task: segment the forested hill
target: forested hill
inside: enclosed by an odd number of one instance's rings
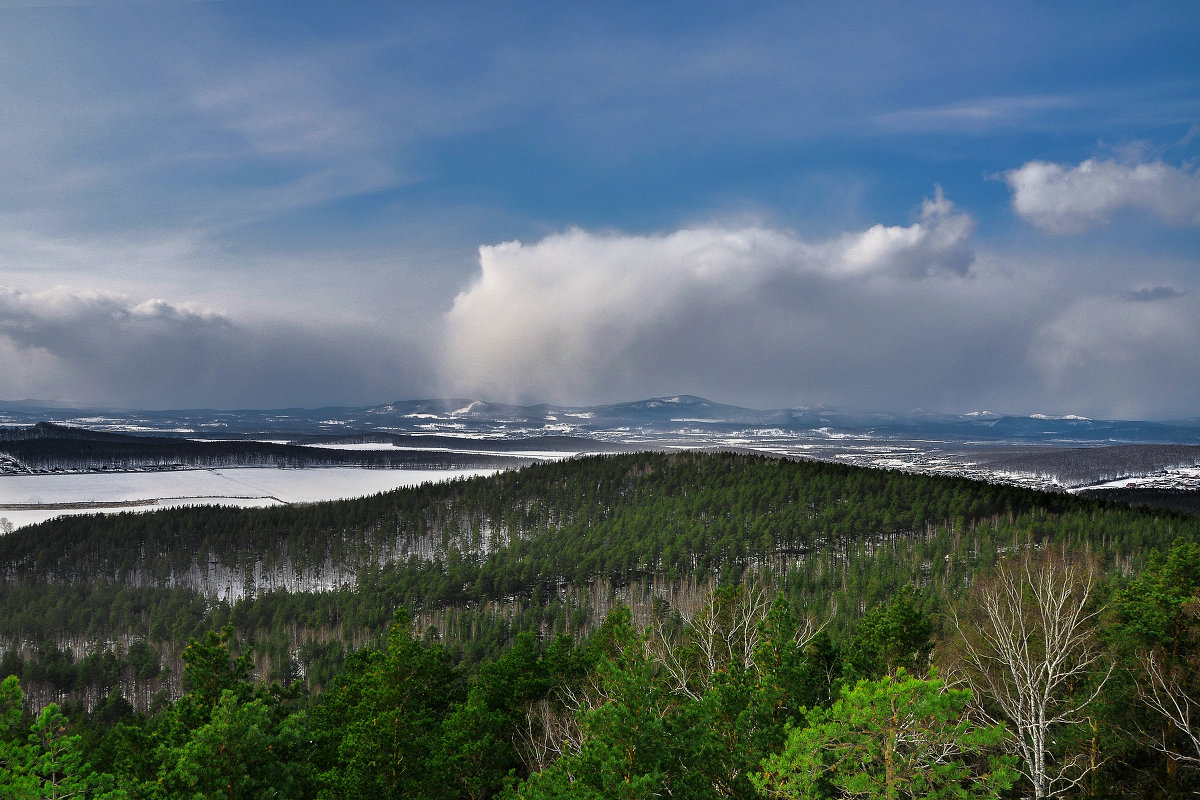
[[[258,573],[258,585],[274,576],[310,575],[316,587],[345,582],[364,570],[392,563],[425,562],[470,573],[470,588],[429,599],[445,602],[536,593],[538,585],[606,579],[619,583],[660,574],[670,577],[742,569],[758,565],[783,568],[821,551],[882,538],[924,536],[931,530],[1075,510],[1091,513],[1098,507],[1062,494],[1043,494],[1005,486],[827,464],[735,455],[643,453],[545,464],[495,476],[400,490],[365,499],[266,509],[202,508],[94,517],[65,517],[0,538],[0,566],[9,578],[81,582],[100,576],[138,585],[186,586],[215,594],[218,588],[202,585],[198,577],[218,567]],[[257,582],[247,576],[243,593],[254,595]]]
[[[0,537],[0,677],[0,702],[10,723],[0,745],[34,758],[39,722],[17,725],[22,691],[34,710],[59,701],[83,732],[64,747],[97,776],[139,798],[218,796],[239,780],[295,797],[358,797],[383,774],[377,796],[497,797],[509,774],[524,782],[503,797],[621,796],[629,782],[690,797],[764,797],[745,776],[773,782],[789,731],[823,732],[851,711],[852,692],[922,689],[944,699],[939,682],[910,683],[930,665],[961,670],[967,633],[979,624],[998,569],[1053,569],[1059,586],[1085,589],[1076,619],[1103,625],[1120,665],[1106,673],[1089,630],[1073,647],[1089,670],[1053,692],[1077,711],[1072,686],[1099,698],[1064,723],[1039,730],[1057,764],[1092,757],[1092,788],[1125,785],[1118,797],[1165,796],[1192,784],[1169,772],[1139,732],[1162,723],[1139,698],[1134,676],[1151,648],[1169,640],[1189,687],[1199,686],[1193,597],[1200,587],[1200,518],[958,479],[723,453],[680,452],[600,456],[545,463],[493,476],[400,490],[359,500],[267,509],[198,508],[56,520]],[[627,720],[643,739],[627,740],[612,725]],[[968,694],[960,693],[952,718],[963,720]],[[403,623],[381,638],[399,608]],[[572,780],[602,787],[582,795]],[[955,613],[970,624],[941,625]],[[1021,625],[1049,624],[1033,613]]]
[[[366,626],[384,624],[398,604],[425,611],[514,599],[539,608],[562,600],[564,591],[604,583],[611,586],[737,577],[747,570],[767,570],[825,604],[835,594],[861,605],[906,582],[954,587],[965,582],[975,562],[988,563],[999,549],[1044,541],[1066,541],[1118,564],[1179,537],[1198,538],[1200,518],[959,479],[731,454],[641,453],[545,463],[493,476],[403,489],[363,499],[263,509],[209,507],[106,516],[68,516],[0,537],[0,569],[10,591],[22,586],[129,587],[197,592],[208,600],[259,602],[269,590],[305,593],[334,590]],[[31,618],[13,607],[9,620]],[[21,634],[9,626],[0,636]]]
[[[533,459],[496,453],[456,452],[426,449],[341,450],[334,448],[244,440],[201,441],[177,437],[138,435],[94,431],[49,423],[39,423],[29,427],[0,429],[0,472],[9,473],[64,471],[128,470],[254,466],[259,467],[320,467],[349,466],[424,469],[455,468],[506,468],[532,463]]]
[[[1200,464],[1200,445],[1180,444],[1131,444],[1114,446],[1055,449],[1038,452],[1025,452],[1020,455],[990,460],[987,465],[993,470],[1040,475],[1065,486],[1079,486],[1120,479],[1127,476],[1144,475],[1179,467],[1190,467]]]

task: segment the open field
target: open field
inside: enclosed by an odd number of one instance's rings
[[[19,528],[61,515],[104,512],[141,511],[192,505],[224,505],[254,507],[353,498],[420,484],[496,473],[496,469],[426,470],[347,468],[299,469],[239,468],[113,473],[86,473],[47,475],[0,476],[0,515]]]

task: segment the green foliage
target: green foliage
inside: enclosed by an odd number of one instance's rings
[[[361,652],[347,662],[347,671],[330,685],[311,714],[314,727],[328,733],[325,756],[319,759],[320,798],[374,798],[410,795],[419,796],[439,779],[432,769],[442,722],[460,691],[445,651],[437,645],[426,647],[412,636],[406,619],[400,616],[392,627],[386,651]]]
[[[630,628],[628,610],[620,610],[609,617],[607,635],[617,653],[598,664],[597,677],[602,686],[603,702],[581,713],[579,721],[583,739],[578,751],[570,753],[509,792],[508,797],[530,799],[569,796],[583,798],[618,798],[628,800],[660,796],[668,777],[671,747],[688,744],[673,739],[663,714],[672,703],[669,693],[662,684],[654,680],[655,665],[646,658],[637,634]]]
[[[1148,556],[1144,571],[1113,596],[1108,637],[1120,664],[1100,709],[1107,751],[1121,753],[1123,765],[1140,767],[1150,785],[1197,785],[1196,767],[1200,765],[1200,726],[1191,722],[1200,699],[1200,545],[1178,539],[1165,555],[1155,550]]]
[[[41,711],[31,728],[29,740],[33,756],[28,773],[34,777],[36,797],[54,800],[78,797],[89,797],[98,800],[124,800],[128,794],[122,789],[114,787],[115,779],[112,775],[95,772],[84,760],[80,736],[68,734],[68,721],[56,704],[51,703]]]
[[[216,698],[208,721],[192,730],[177,745],[160,747],[157,752],[159,767],[154,796],[192,800],[215,798],[246,800],[305,796],[307,766],[296,757],[300,749],[299,732],[294,724],[284,724],[269,702],[260,697],[246,702],[232,689],[226,688]]]
[[[20,726],[23,716],[23,697],[18,678],[14,676],[7,676],[0,684],[0,741],[6,741],[15,737]]]
[[[198,705],[216,705],[224,692],[241,687],[250,675],[251,659],[248,652],[236,658],[230,655],[228,644],[233,635],[233,627],[227,626],[219,632],[210,630],[201,641],[193,639],[183,651],[184,667],[184,686]]]
[[[1200,543],[1177,540],[1165,556],[1154,549],[1147,558],[1143,572],[1115,597],[1116,618],[1121,627],[1124,647],[1159,648],[1173,654],[1195,649],[1200,628],[1196,623],[1197,593],[1200,589]]]
[[[669,795],[696,798],[753,798],[759,795],[748,777],[763,758],[783,745],[785,724],[804,716],[798,700],[827,691],[822,650],[798,639],[798,624],[785,599],[778,596],[760,622],[753,611],[765,609],[760,587],[717,587],[696,617],[668,632],[664,626],[638,633],[631,625],[629,610],[621,608],[610,614],[598,635],[604,653],[577,709],[578,739],[564,744],[561,758],[512,788],[509,797],[534,798],[555,796],[608,797],[645,797]]]
[[[24,726],[23,696],[18,679],[14,676],[9,676],[0,683],[0,793],[0,798],[7,800],[34,796],[37,786],[35,777],[29,768],[34,755],[33,750],[24,740],[23,732]]]
[[[23,693],[15,676],[9,676],[0,685],[0,797],[4,800],[65,800],[69,798],[93,798],[97,800],[125,800],[127,794],[123,789],[115,788],[114,776],[95,771],[84,760],[80,737],[68,733],[68,720],[57,705],[52,703],[41,710],[23,738],[19,735],[26,722],[22,705]]]
[[[847,662],[851,676],[859,678],[876,678],[882,675],[892,675],[903,669],[912,674],[923,674],[928,666],[933,644],[934,629],[930,614],[924,609],[916,591],[911,584],[907,584],[885,604],[869,611],[858,623],[848,649]]]
[[[782,751],[763,760],[762,771],[751,776],[756,786],[771,796],[783,798],[919,798],[996,798],[1013,784],[1017,776],[1008,758],[992,756],[986,759],[982,768],[976,765],[977,758],[1004,738],[1001,726],[977,726],[964,714],[971,692],[949,689],[936,677],[924,681],[908,674],[902,666],[892,674],[874,681],[862,679],[852,688],[846,687],[831,708],[812,710],[806,725],[791,728]]]
[[[544,652],[531,632],[518,635],[512,647],[495,660],[482,665],[469,689],[466,700],[452,709],[442,723],[438,749],[432,760],[434,772],[447,778],[464,798],[490,797],[502,786],[506,776],[524,769],[513,736],[525,723],[525,713],[530,704],[544,698],[555,686],[582,678],[582,654],[578,653],[569,637],[559,637]]]

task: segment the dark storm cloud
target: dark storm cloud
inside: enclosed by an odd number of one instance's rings
[[[1150,288],[1143,288],[1126,292],[1123,296],[1124,299],[1131,302],[1150,302],[1173,299],[1184,296],[1185,293],[1173,288],[1166,286],[1157,286]]]

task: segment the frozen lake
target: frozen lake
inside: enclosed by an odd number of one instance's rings
[[[423,470],[346,468],[303,469],[241,468],[147,472],[0,476],[0,515],[18,528],[66,514],[151,510],[192,505],[226,505],[252,507],[352,498],[427,483],[496,473],[496,469]],[[78,504],[104,504],[71,508]]]

